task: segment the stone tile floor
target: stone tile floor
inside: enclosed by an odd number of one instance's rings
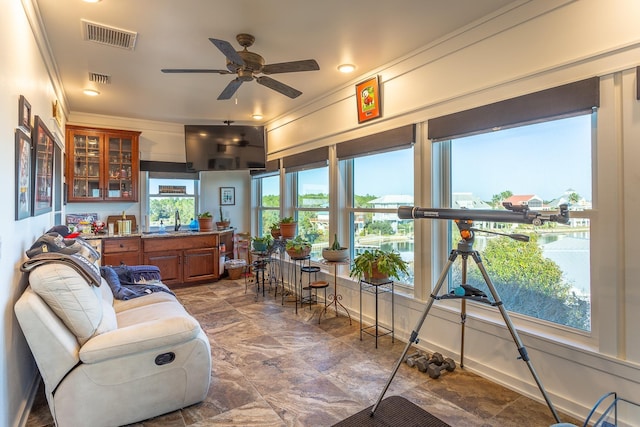
[[[351,325],[343,313],[338,318],[332,310],[318,322],[316,307],[310,310],[307,306],[296,315],[292,304],[281,305],[281,300],[270,295],[257,297],[251,289],[246,294],[244,281],[221,280],[212,284],[180,288],[175,293],[191,314],[198,319],[211,341],[213,365],[210,390],[204,402],[167,414],[134,424],[135,427],[192,426],[329,426],[375,403],[406,343],[386,337],[379,339],[378,350],[374,346],[374,338],[365,334],[360,342],[359,325],[355,317]],[[555,422],[547,406],[461,369],[445,373],[436,380],[402,363],[385,396],[401,395],[453,426],[487,427],[549,426]],[[42,389],[40,390],[28,419],[27,427],[54,426]],[[560,414],[562,421],[582,425],[579,421]]]

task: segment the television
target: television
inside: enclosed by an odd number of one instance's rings
[[[264,126],[222,125],[185,125],[185,141],[187,170],[192,171],[202,171],[243,170],[264,169],[266,161]]]

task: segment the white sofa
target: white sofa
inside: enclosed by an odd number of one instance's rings
[[[170,293],[158,292],[125,301],[114,300],[111,290],[103,278],[100,286],[92,286],[72,267],[58,263],[49,263],[37,267],[29,274],[29,285],[15,305],[15,312],[43,379],[49,407],[57,426],[117,426],[132,423],[182,408],[201,401],[206,397],[210,385],[211,367],[210,343],[199,324]]]

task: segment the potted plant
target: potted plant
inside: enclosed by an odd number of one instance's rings
[[[198,214],[198,217],[199,231],[212,231],[213,229],[213,218],[210,212],[208,211]]]
[[[310,253],[312,248],[311,243],[302,236],[298,235],[291,239],[287,240],[286,244],[285,249],[288,255],[292,258],[302,258],[307,257]]]
[[[280,232],[283,239],[290,239],[295,236],[297,223],[293,217],[285,217],[280,220]]]
[[[230,223],[229,219],[224,217],[222,207],[219,208],[220,216],[220,221],[217,221],[216,224],[218,230],[223,230],[229,227]]]
[[[336,234],[335,233],[333,243],[330,247],[322,249],[322,257],[326,260],[332,262],[340,262],[345,261],[347,258],[348,260],[349,252],[348,248],[341,246],[339,242]]]
[[[399,253],[393,250],[389,251],[378,249],[366,250],[355,258],[350,272],[350,276],[362,281],[363,277],[366,280],[372,279],[379,280],[391,278],[398,279],[401,273],[408,274],[408,263],[402,259]]]
[[[253,237],[252,240],[252,247],[255,252],[266,252],[273,240],[271,234],[267,234],[261,237]]]
[[[272,236],[274,239],[278,239],[281,235],[280,226],[280,222],[278,221],[273,223],[272,223],[270,227],[270,232]]]

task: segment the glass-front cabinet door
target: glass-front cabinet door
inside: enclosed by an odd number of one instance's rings
[[[68,191],[67,202],[110,201],[138,201],[138,181],[139,169],[138,142],[139,132],[85,128],[68,125],[66,138],[67,148],[66,182]]]

